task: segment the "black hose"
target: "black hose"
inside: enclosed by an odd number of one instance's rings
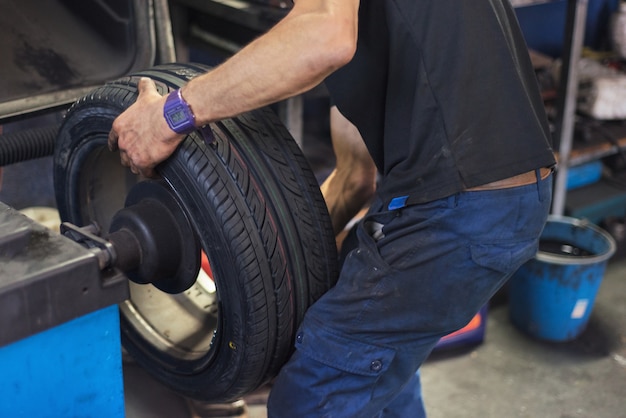
[[[20,162],[49,156],[54,153],[54,148],[59,127],[58,125],[44,127],[25,129],[7,133],[0,135],[0,167]]]

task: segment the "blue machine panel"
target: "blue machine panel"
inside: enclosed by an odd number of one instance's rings
[[[58,418],[85,417],[111,418],[124,417],[124,398],[120,336],[119,331],[119,313],[116,305],[112,305],[0,348],[0,417]]]

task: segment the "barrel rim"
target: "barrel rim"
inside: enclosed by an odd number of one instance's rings
[[[556,222],[569,224],[575,227],[590,229],[608,242],[608,249],[603,253],[586,256],[559,255],[538,250],[535,258],[539,261],[555,264],[572,265],[583,265],[601,263],[608,260],[616,251],[617,245],[613,237],[606,231],[584,218],[581,219],[567,216],[557,215],[549,215],[547,219],[547,223],[552,222]]]

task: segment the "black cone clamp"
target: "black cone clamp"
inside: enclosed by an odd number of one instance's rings
[[[117,212],[113,217],[107,239],[112,243],[115,253],[113,265],[126,273],[129,279],[137,283],[151,283],[160,290],[173,294],[185,291],[195,283],[200,266],[201,248],[198,238],[181,204],[169,186],[162,180],[147,180],[139,183],[132,188],[126,199],[125,208]]]

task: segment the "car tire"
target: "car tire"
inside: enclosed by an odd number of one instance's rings
[[[130,283],[131,297],[120,305],[120,323],[123,346],[140,365],[171,389],[189,398],[214,402],[231,402],[249,393],[274,378],[292,352],[294,336],[307,308],[334,284],[338,273],[336,246],[328,213],[317,182],[302,152],[272,110],[264,108],[211,124],[215,142],[207,143],[197,131],[187,136],[171,157],[155,168],[158,174],[170,188],[190,221],[210,265],[210,273],[201,270],[195,283],[184,292],[173,294],[163,292],[151,284]],[[211,69],[200,64],[168,64],[159,66],[110,82],[77,101],[68,111],[59,131],[54,156],[54,181],[57,203],[62,220],[81,226],[94,223],[107,232],[114,214],[122,209],[130,189],[144,180],[120,164],[119,153],[107,150],[107,137],[114,119],[135,101],[140,76],[154,80],[160,93],[165,94]]]

